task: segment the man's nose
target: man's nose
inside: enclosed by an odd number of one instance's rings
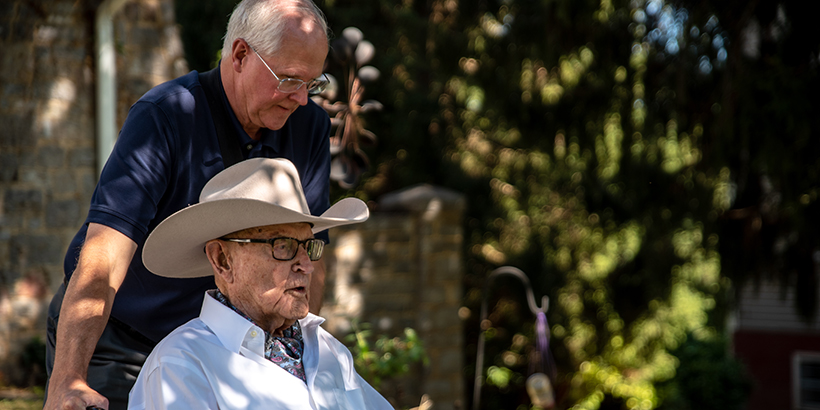
[[[307,89],[307,85],[303,85],[303,86],[299,88],[296,92],[289,94],[289,98],[294,99],[292,100],[297,101],[300,106],[306,105],[309,97],[309,94]]]
[[[310,259],[306,249],[306,244],[299,244],[293,267],[296,272],[300,271],[306,274],[309,274],[313,272],[314,268],[312,261]]]

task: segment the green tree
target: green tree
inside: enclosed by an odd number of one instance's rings
[[[205,72],[216,66],[221,54],[222,40],[226,30],[228,17],[238,1],[234,0],[214,0],[210,1],[190,0],[174,0],[175,13],[181,26],[180,35],[189,69]]]
[[[706,340],[722,330],[728,292],[743,281],[782,265],[800,280],[814,277],[809,259],[816,248],[810,209],[816,202],[818,144],[808,137],[817,126],[813,110],[816,87],[817,36],[810,36],[809,12],[798,2],[725,3],[718,6],[695,2],[611,1],[356,2],[355,7],[339,0],[326,3],[329,19],[360,26],[381,52],[377,66],[390,74],[375,88],[375,98],[386,103],[386,115],[373,118],[371,128],[381,137],[375,169],[355,193],[367,199],[394,188],[417,182],[437,183],[465,191],[469,196],[467,306],[478,307],[482,280],[493,267],[511,263],[530,273],[534,285],[552,298],[551,323],[561,374],[559,382],[563,408],[651,408],[659,405],[655,385],[673,377],[678,363],[670,353],[691,335]],[[515,297],[501,296],[491,317],[488,342],[496,341],[488,387],[487,408],[502,408],[521,399],[526,357],[512,335],[532,334],[530,320]],[[762,41],[758,56],[744,46],[756,24]],[[776,233],[760,232],[760,218],[764,227],[777,222]],[[803,298],[805,312],[811,311],[811,298]]]
[[[745,402],[751,388],[751,383],[742,365],[728,354],[727,340],[720,338],[708,341],[701,341],[693,337],[671,352],[679,362],[675,377],[659,386],[659,395],[661,399],[661,408],[668,410],[688,410],[692,409],[705,410],[737,410],[745,408]]]
[[[512,263],[531,274],[534,285],[553,299],[550,315],[561,375],[558,381],[563,407],[596,408],[611,402],[631,408],[651,408],[658,404],[653,384],[675,375],[675,360],[669,353],[691,332],[709,335],[707,311],[715,306],[715,296],[728,284],[721,281],[717,250],[718,240],[711,227],[717,216],[712,198],[720,176],[698,168],[703,157],[697,140],[703,136],[703,122],[679,114],[675,91],[679,78],[668,73],[650,77],[650,70],[668,70],[675,56],[662,55],[648,33],[663,18],[674,20],[677,9],[670,6],[647,12],[647,4],[615,6],[606,2],[443,2],[379,5],[380,21],[396,20],[388,34],[374,36],[392,42],[376,49],[387,51],[381,62],[394,73],[385,82],[387,112],[395,113],[374,120],[388,122],[377,134],[391,140],[378,147],[391,158],[381,158],[373,175],[356,193],[368,197],[379,193],[380,188],[416,182],[432,182],[466,190],[471,200],[468,227],[468,306],[478,306],[481,279],[495,266]],[[517,304],[505,299],[491,315],[488,342],[491,368],[485,403],[488,408],[502,408],[509,403],[527,403],[521,396],[526,355],[512,356],[511,335],[530,332]],[[643,9],[644,21],[637,25],[634,15]],[[327,8],[331,19],[341,2]],[[714,80],[708,75],[695,80],[707,83]]]

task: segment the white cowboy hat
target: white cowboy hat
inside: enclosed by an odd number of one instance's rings
[[[369,210],[364,202],[356,198],[345,198],[336,203],[320,216],[311,215],[303,191],[297,170],[291,162],[285,159],[254,158],[240,162],[218,173],[203,187],[198,204],[191,205],[173,214],[160,223],[147,238],[142,252],[143,264],[153,273],[164,277],[187,278],[210,276],[213,272],[204,252],[204,246],[206,242],[236,231],[259,226],[303,222],[310,223],[314,233],[333,227],[365,221],[369,215]]]

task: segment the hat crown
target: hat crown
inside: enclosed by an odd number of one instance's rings
[[[204,186],[200,196],[200,203],[216,201],[227,199],[248,199],[262,201],[305,214],[310,213],[296,168],[291,162],[283,159],[269,159],[266,161],[243,161],[218,174]],[[271,162],[278,163],[272,167]]]

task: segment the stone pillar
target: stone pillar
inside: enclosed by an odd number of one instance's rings
[[[417,406],[422,394],[428,394],[434,403],[434,409],[456,409],[463,400],[464,390],[462,376],[463,329],[458,314],[462,299],[462,226],[464,199],[462,195],[439,187],[420,185],[385,196],[366,223],[331,230],[331,244],[326,250],[328,269],[325,305],[321,314],[328,319],[325,327],[341,339],[350,331],[351,319],[373,324],[373,333],[399,337],[406,326],[418,331],[430,361],[427,367],[418,366],[408,375],[386,384],[381,390],[401,407]]]

